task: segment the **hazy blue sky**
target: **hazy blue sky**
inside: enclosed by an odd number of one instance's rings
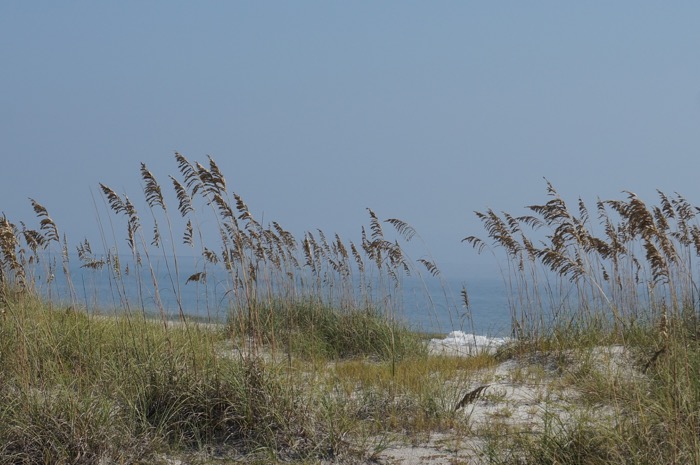
[[[483,232],[471,211],[491,208],[521,213],[524,205],[546,201],[543,177],[547,177],[567,199],[617,198],[627,188],[654,202],[654,189],[683,193],[694,204],[700,204],[700,3],[627,1],[340,2],[4,1],[0,4],[0,154],[0,209],[13,220],[35,221],[27,196],[42,202],[72,242],[97,234],[91,196],[100,181],[140,198],[139,162],[144,161],[163,183],[175,172],[174,151],[201,162],[210,154],[220,166],[231,188],[242,195],[256,214],[297,232],[318,227],[356,240],[370,206],[383,218],[400,217],[417,228],[440,261],[463,261],[471,258],[460,238]]]

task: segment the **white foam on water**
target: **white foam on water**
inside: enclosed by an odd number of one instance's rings
[[[432,339],[429,343],[429,350],[433,353],[441,353],[455,355],[474,355],[483,352],[493,352],[500,346],[512,340],[506,337],[490,337],[457,331],[452,331],[443,339]]]

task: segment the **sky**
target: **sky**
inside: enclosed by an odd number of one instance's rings
[[[177,171],[174,152],[203,163],[210,154],[222,170],[230,189],[243,196],[253,213],[264,221],[277,221],[295,233],[318,228],[357,241],[369,206],[382,218],[401,218],[418,230],[432,256],[445,267],[476,268],[482,262],[460,239],[485,233],[473,212],[489,208],[521,215],[526,205],[546,202],[545,177],[569,200],[623,197],[622,190],[631,190],[653,204],[656,189],[680,194],[700,206],[700,2],[435,1],[431,2],[131,1],[107,2],[69,1],[2,1],[0,5],[0,209],[11,221],[37,225],[28,197],[45,206],[71,244],[97,236],[98,221],[93,203],[102,182],[133,199],[142,199],[139,168],[142,161],[164,185]]]

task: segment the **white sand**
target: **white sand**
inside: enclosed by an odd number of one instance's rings
[[[592,422],[614,423],[616,410],[609,405],[601,404],[592,405],[580,401],[581,394],[575,384],[562,382],[562,375],[568,371],[575,373],[583,363],[588,365],[602,377],[624,379],[644,375],[636,370],[628,352],[621,346],[594,347],[587,351],[552,354],[536,353],[523,358],[507,360],[495,366],[481,370],[455,385],[455,404],[466,393],[481,386],[486,386],[482,395],[458,411],[469,428],[467,433],[434,432],[422,441],[408,439],[394,441],[377,456],[376,463],[387,465],[413,465],[484,464],[492,462],[489,457],[494,451],[488,452],[486,439],[491,432],[501,430],[516,434],[537,434],[548,428],[566,429],[575,418],[587,418]],[[456,332],[446,338],[431,340],[431,350],[457,351],[464,354],[478,350],[491,350],[506,342],[507,338],[489,338]],[[500,459],[506,459],[508,450],[494,452],[506,454]]]

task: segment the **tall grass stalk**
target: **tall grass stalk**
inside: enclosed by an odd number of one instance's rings
[[[352,450],[343,439],[356,421],[337,422],[328,412],[344,411],[336,394],[304,390],[306,373],[298,373],[295,360],[312,360],[321,373],[330,361],[360,358],[388,364],[393,378],[403,361],[426,355],[421,337],[402,326],[400,288],[404,276],[420,274],[419,266],[434,275],[438,267],[430,260],[411,261],[399,243],[411,240],[410,227],[397,219],[383,222],[369,209],[369,224],[355,243],[316,229],[296,237],[277,222],[260,223],[239,195],[231,191],[213,159],[203,165],[176,154],[178,174],[169,177],[172,191],[165,190],[145,164],[140,165],[145,205],[100,183],[100,192],[107,214],[97,205],[101,252],[86,238],[75,247],[82,268],[107,275],[115,312],[93,306],[90,313],[83,312],[71,280],[68,244],[42,204],[31,202],[40,224],[37,230],[0,216],[0,398],[0,463],[93,463],[149,461],[158,450],[193,450],[209,444],[229,445],[241,454],[263,453],[276,459],[325,458]],[[207,326],[193,321],[181,295],[183,286],[210,286],[210,279],[225,290],[220,303],[204,300],[207,316],[216,313],[222,302],[228,317],[225,326]],[[37,280],[38,273],[48,277],[61,272],[54,261],[58,248],[69,289],[69,302],[38,299],[42,285],[52,289],[56,282]],[[195,271],[183,276],[179,254],[183,247],[196,253]],[[161,297],[166,286],[175,297],[175,319]],[[156,271],[163,264],[166,271],[165,288]],[[280,350],[286,357],[285,369],[276,363]],[[126,255],[119,245],[120,230],[126,238]],[[396,230],[395,237],[385,233],[386,225]],[[215,231],[202,227],[215,224]]]
[[[579,198],[574,212],[549,182],[546,189],[550,198],[546,204],[529,206],[532,215],[513,216],[507,213],[499,215],[493,211],[477,212],[491,240],[491,244],[475,235],[463,239],[481,252],[487,247],[502,249],[508,261],[506,280],[515,298],[512,305],[513,331],[517,337],[539,336],[545,327],[560,326],[568,321],[580,323],[594,321],[601,318],[609,322],[621,333],[635,323],[653,319],[662,331],[669,319],[682,317],[697,307],[697,278],[691,258],[700,254],[700,229],[696,220],[698,209],[692,206],[680,195],[670,198],[659,191],[660,205],[650,207],[630,191],[624,200],[598,200],[596,204],[597,222],[592,218],[585,203]]]
[[[679,194],[670,196],[658,191],[659,205],[648,205],[632,192],[626,192],[623,200],[597,200],[594,215],[580,198],[572,209],[551,185],[547,183],[548,202],[529,206],[530,214],[519,216],[489,210],[476,213],[486,228],[488,241],[471,235],[463,240],[481,252],[488,249],[496,255],[503,250],[508,265],[504,276],[512,294],[512,329],[525,350],[571,349],[612,343],[623,344],[636,358],[624,378],[592,376],[590,371],[583,371],[572,380],[594,406],[603,403],[611,414],[611,421],[591,421],[568,411],[573,420],[564,423],[559,415],[560,426],[537,435],[495,438],[495,448],[515,451],[513,456],[506,454],[490,456],[495,463],[700,463],[698,443],[700,376],[697,269],[694,258],[700,255],[700,228],[697,221],[698,210]]]

